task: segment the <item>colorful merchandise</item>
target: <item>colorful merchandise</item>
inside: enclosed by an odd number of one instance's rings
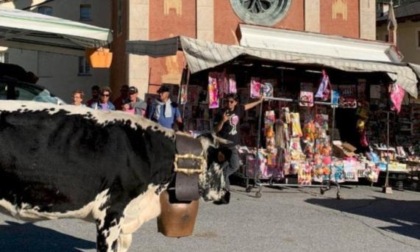
[[[343,163],[345,180],[349,182],[358,182],[358,163],[356,160],[352,159],[348,160],[343,160]]]
[[[264,150],[260,149],[257,153],[258,156],[251,155],[247,155],[246,160],[247,166],[246,171],[246,176],[250,178],[269,179],[276,179],[278,180],[284,178],[282,170],[278,164],[276,159],[272,160],[275,157],[277,157],[277,153],[266,153]]]
[[[356,112],[356,114],[358,117],[357,124],[356,122],[356,127],[359,133],[359,141],[361,146],[364,147],[368,147],[369,143],[366,130],[366,123],[368,119],[369,104],[366,102],[361,102]]]
[[[322,78],[318,89],[315,95],[316,98],[320,98],[325,101],[330,100],[331,88],[329,77],[324,69],[323,71],[322,69]]]
[[[301,89],[299,99],[299,105],[305,107],[313,107],[314,103],[314,97],[312,89],[312,83],[301,83]]]
[[[290,141],[290,156],[291,160],[302,160],[306,159],[306,157],[303,152],[301,147],[300,138],[298,137],[292,137]]]
[[[342,108],[357,108],[357,98],[356,100],[357,93],[357,89],[356,85],[340,85],[339,88],[340,95],[339,102],[339,107]]]
[[[209,107],[210,109],[219,108],[219,102],[217,78],[218,73],[211,73],[210,75],[209,73],[208,84],[209,103]]]
[[[272,83],[266,82],[264,82],[262,90],[262,95],[265,97],[273,97],[273,87]]]
[[[301,136],[303,135],[300,123],[300,117],[299,113],[290,113],[290,118],[292,125],[292,136],[302,137]]]
[[[252,77],[251,79],[250,88],[250,97],[253,98],[259,98],[261,97],[262,89],[262,85],[259,79],[259,78]]]
[[[298,184],[301,185],[311,185],[312,183],[312,166],[307,162],[303,162],[298,168]]]
[[[369,162],[368,164],[367,162],[366,169],[364,170],[362,170],[362,176],[368,179],[371,183],[375,183],[378,182],[378,178],[379,176],[380,170],[373,162]]]
[[[321,166],[314,169],[313,178],[312,178],[314,182],[320,183],[324,183],[328,181],[329,181],[330,175],[329,177],[330,171],[330,170],[328,166]]]
[[[341,183],[345,182],[345,176],[344,165],[342,161],[340,160],[333,162],[330,180],[335,183]]]
[[[181,84],[180,97],[180,104],[184,105],[185,104],[187,103],[188,92],[187,89],[187,85],[183,84],[182,86]]]
[[[392,102],[391,110],[396,111],[399,113],[401,109],[402,102],[404,98],[405,92],[403,88],[399,85],[397,84],[394,84],[390,85],[390,98]]]
[[[303,130],[303,139],[304,141],[308,141],[313,142],[317,136],[316,135],[316,128],[315,124],[313,120],[311,120],[305,124]]]
[[[331,104],[334,106],[338,106],[340,98],[340,93],[336,90],[332,90],[331,97]]]
[[[275,136],[274,131],[275,115],[274,110],[270,110],[265,112],[264,123],[265,128],[266,146],[267,149],[270,150],[275,148]]]
[[[224,95],[229,93],[229,83],[226,74],[225,70],[224,72],[218,73],[217,81],[219,90],[219,96],[223,97]]]
[[[229,84],[229,93],[237,93],[237,87],[236,78],[234,74],[229,74],[228,82]]]

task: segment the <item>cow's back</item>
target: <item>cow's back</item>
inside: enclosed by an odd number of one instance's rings
[[[107,202],[102,202],[104,206],[111,205],[121,212],[128,202],[147,190],[148,185],[153,184],[157,185],[169,181],[175,150],[172,135],[154,124],[142,119],[116,112],[109,113],[66,106],[62,107],[42,104],[28,103],[19,110],[20,103],[14,104],[15,108],[10,110],[4,109],[5,103],[0,101],[0,172],[0,201],[8,204],[1,204],[14,214],[25,209],[34,209],[40,213],[55,213],[64,217],[74,217],[72,212],[85,208],[87,215],[90,210],[89,205],[100,197],[108,196]]]

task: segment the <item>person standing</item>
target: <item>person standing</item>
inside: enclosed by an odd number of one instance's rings
[[[91,104],[98,102],[99,98],[100,88],[98,85],[95,85],[91,87],[91,97],[86,103],[87,106],[90,107],[93,105]]]
[[[86,106],[83,104],[84,92],[81,90],[78,89],[74,91],[72,95],[72,105],[79,106]]]
[[[148,112],[148,118],[158,123],[164,127],[173,129],[176,125],[179,130],[183,130],[183,124],[181,114],[178,107],[177,103],[171,101],[170,96],[170,88],[166,85],[162,85],[158,90],[159,98],[155,99],[152,104],[151,108]]]
[[[116,110],[123,110],[123,104],[127,103],[129,100],[129,86],[127,85],[122,85],[120,89],[120,96],[116,98],[113,102],[114,106],[115,106]]]
[[[229,165],[225,167],[224,172],[226,183],[226,187],[228,191],[225,195],[225,198],[220,201],[215,203],[223,204],[227,204],[229,202],[230,194],[230,182],[229,177],[237,171],[240,167],[240,159],[238,149],[240,142],[241,138],[240,133],[240,119],[244,111],[248,110],[255,107],[263,101],[263,98],[260,98],[259,100],[245,104],[239,104],[239,99],[237,94],[231,93],[226,95],[225,100],[225,108],[220,111],[216,116],[214,121],[214,125],[213,129],[217,136],[225,139],[231,141],[226,147],[231,151],[229,161]]]
[[[128,100],[124,101],[122,106],[122,110],[126,112],[138,115],[145,116],[145,113],[147,106],[146,102],[138,98],[138,90],[135,86],[130,86],[128,89]]]
[[[91,109],[92,108],[100,110],[109,111],[115,110],[115,106],[114,105],[110,100],[111,93],[111,89],[108,87],[103,87],[100,91],[99,100],[91,105]]]

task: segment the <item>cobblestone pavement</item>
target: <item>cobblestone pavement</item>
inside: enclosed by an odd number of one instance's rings
[[[393,252],[397,251],[414,252],[420,251],[420,192],[410,191],[395,191],[391,194],[382,193],[381,187],[359,186],[350,185],[341,187],[341,200],[337,200],[335,188],[321,195],[319,188],[262,187],[262,198],[255,198],[255,190],[248,194],[243,187],[234,186],[230,205],[217,205],[201,201],[193,236],[179,238],[168,238],[157,232],[156,220],[149,221],[134,235],[131,251],[161,252],[182,251],[246,251],[267,251],[271,252],[286,251],[318,251],[322,252],[369,251]],[[38,252],[53,251],[95,251],[95,225],[79,220],[63,220],[39,222],[34,224],[21,222],[0,214],[0,251]]]

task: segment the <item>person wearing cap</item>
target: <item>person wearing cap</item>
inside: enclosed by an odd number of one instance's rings
[[[127,85],[122,85],[120,89],[120,96],[117,97],[113,102],[113,103],[115,106],[116,110],[123,110],[123,104],[128,102],[129,100],[129,94],[128,96],[129,86]]]
[[[173,129],[176,125],[179,130],[183,130],[182,118],[177,103],[171,101],[170,96],[170,88],[166,85],[162,85],[158,90],[159,98],[155,99],[151,106],[151,108],[148,113],[148,118],[158,123],[164,127]]]
[[[135,86],[130,86],[128,89],[128,100],[124,101],[122,106],[122,110],[128,113],[144,116],[147,106],[146,102],[138,98],[138,90]]]

